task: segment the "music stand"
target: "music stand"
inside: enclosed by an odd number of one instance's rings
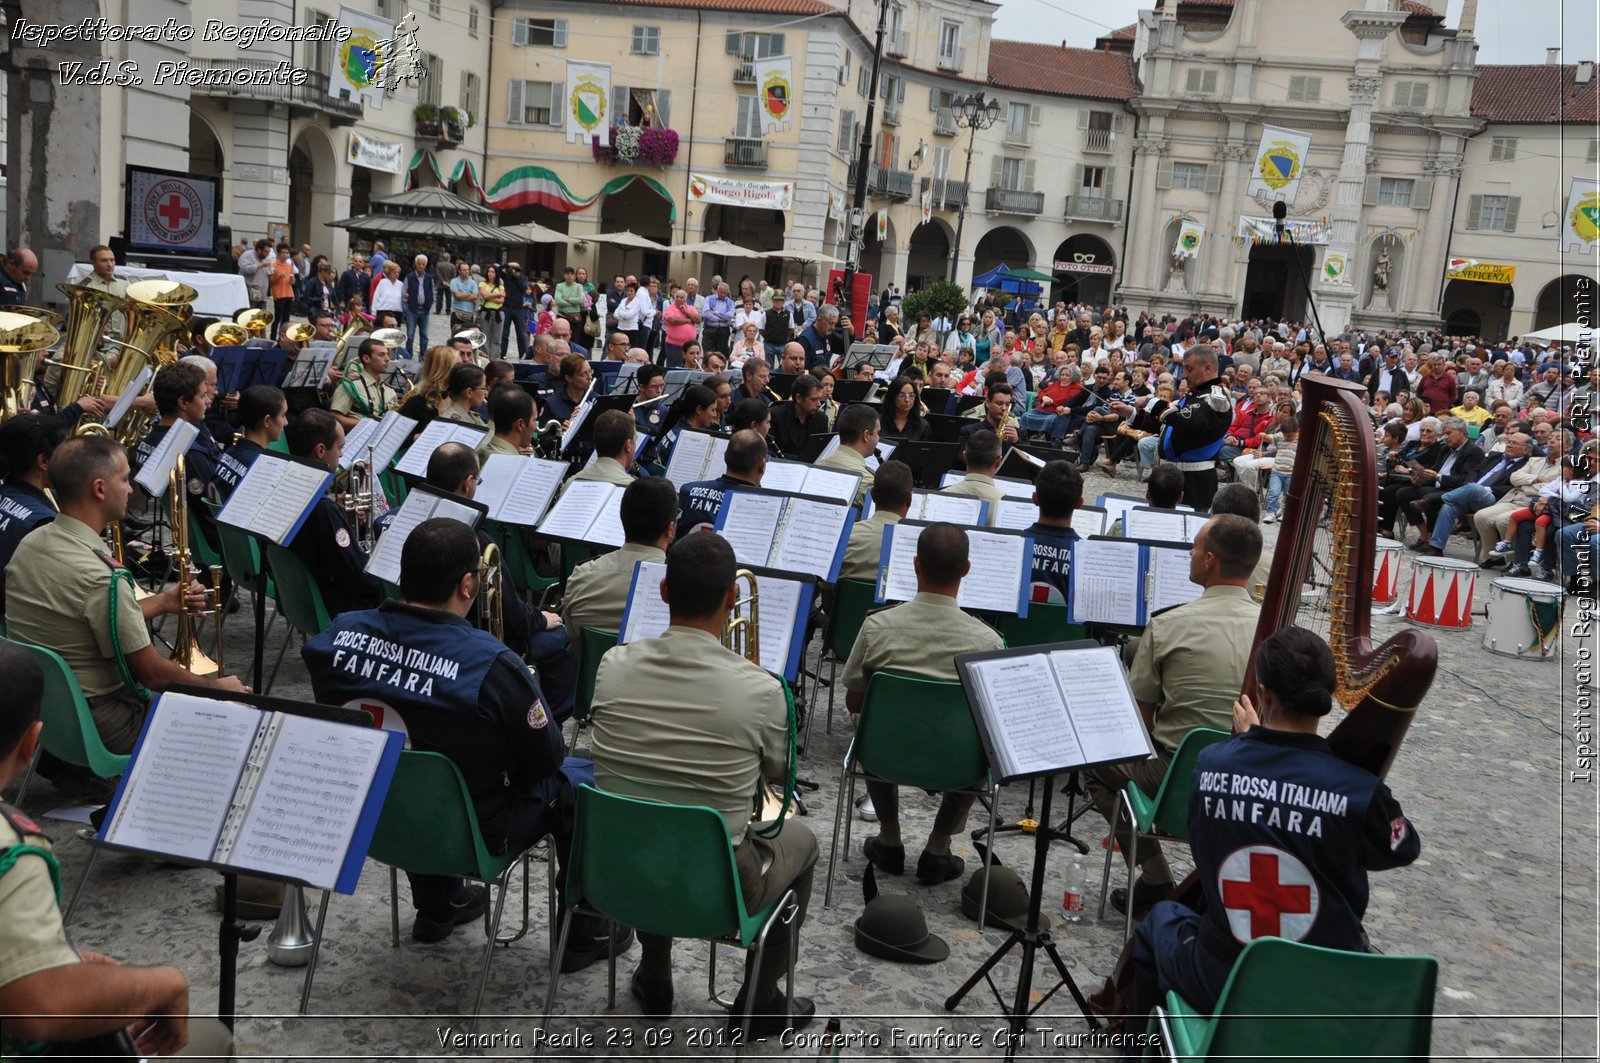
[[[1007,455],[997,471],[996,476],[1032,482],[1036,480],[1037,476],[1041,469],[1039,465],[1016,453],[1016,447],[1012,446],[1008,451]]]
[[[782,400],[787,400],[791,398],[793,386],[797,378],[796,374],[770,373],[769,378],[768,388]]]
[[[912,469],[915,483],[919,486],[935,490],[939,489],[942,476],[954,466],[959,452],[959,445],[953,441],[918,440],[901,442],[894,451],[894,460],[902,461]]]
[[[838,438],[837,433],[815,433],[808,436],[799,453],[795,456],[795,460],[808,464],[813,464],[818,460],[831,441]]]
[[[864,343],[852,343],[841,362],[841,373],[849,373],[863,363],[872,365],[875,373],[884,371],[900,350],[892,345]]]
[[[542,385],[548,378],[548,367],[540,363],[520,360],[512,362],[514,373],[513,380],[519,384],[536,383]],[[530,391],[531,394],[537,394],[537,391]]]
[[[960,430],[973,421],[971,419],[948,415],[929,414],[924,417],[930,428],[930,437],[932,441],[954,444],[959,443]]]
[[[256,385],[276,385],[283,379],[289,360],[289,350],[276,347],[259,347],[228,346],[211,348],[210,356],[217,366],[218,382],[218,395],[230,395]]]
[[[944,415],[953,407],[956,397],[956,392],[948,388],[940,388],[924,387],[920,393],[921,401],[928,411],[928,415]]]
[[[960,415],[973,408],[982,405],[986,400],[984,395],[961,395],[957,397],[954,415]]]
[[[631,413],[634,397],[631,393],[594,396],[587,414],[580,423],[568,449],[571,454],[582,454],[592,443],[594,425],[601,413],[611,410],[618,410]]]
[[[666,374],[663,392],[663,400],[670,402],[675,402],[689,386],[699,383],[714,375],[700,370],[676,369],[669,369]]]
[[[870,381],[836,379],[833,394],[834,399],[840,406],[873,401],[873,396],[878,384],[876,380]]]

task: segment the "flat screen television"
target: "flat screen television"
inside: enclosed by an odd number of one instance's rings
[[[125,178],[127,231],[129,251],[146,253],[178,253],[211,255],[215,252],[219,183],[216,179],[128,164]]]

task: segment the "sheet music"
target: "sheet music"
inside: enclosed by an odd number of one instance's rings
[[[228,863],[243,868],[302,880],[322,889],[334,889],[363,810],[366,793],[384,752],[389,733],[300,716],[285,715],[280,718],[279,732]]]
[[[861,484],[860,474],[830,469],[817,468],[813,466],[806,471],[803,482],[803,487],[800,493],[839,500],[847,505],[853,505]]]
[[[686,430],[680,433],[672,451],[665,476],[679,489],[688,483],[720,477],[726,472],[725,455],[730,440],[698,430]]]
[[[475,528],[480,516],[479,511],[469,506],[432,493],[418,490],[410,492],[395,513],[386,531],[378,539],[368,560],[366,572],[397,587],[401,581],[401,561],[404,545],[411,532],[421,523],[434,517],[450,518]]]
[[[940,489],[946,488],[961,481],[964,477],[966,473],[956,470],[949,470],[942,474],[940,484]]]
[[[251,706],[203,699],[178,693],[161,694],[148,732],[144,737],[118,803],[116,812],[103,835],[106,841],[197,860],[210,860],[237,789],[245,761],[264,714]]]
[[[865,457],[864,462],[870,470],[876,473],[883,462],[891,460],[898,444],[894,444],[886,446],[880,444],[873,452]]]
[[[284,382],[284,387],[319,387],[331,363],[337,349],[336,345],[324,346],[320,344],[312,344],[298,354]]]
[[[995,485],[1005,497],[1031,501],[1034,491],[1034,486],[1031,482],[1003,477],[995,477],[994,481]]]
[[[1185,526],[1184,541],[1192,543],[1197,537],[1200,530],[1210,518],[1209,514],[1197,514],[1187,510],[1185,514]]]
[[[1073,512],[1073,526],[1080,536],[1103,535],[1109,526],[1108,515],[1106,509],[1096,506],[1081,506]]]
[[[585,541],[592,526],[607,501],[614,492],[620,493],[616,486],[602,481],[575,481],[569,483],[555,504],[551,506],[537,529],[541,534],[557,538]]]
[[[623,629],[619,634],[619,644],[626,644],[641,640],[660,636],[670,625],[670,611],[660,592],[660,583],[666,574],[666,563],[653,561],[636,562],[624,615]]]
[[[804,489],[809,466],[796,461],[781,459],[769,460],[761,478],[761,485],[764,489],[792,494],[806,493]]]
[[[476,451],[486,436],[487,429],[440,418],[430,423],[418,437],[396,467],[397,471],[421,477],[426,477],[428,460],[438,447],[448,442],[458,442]]]
[[[589,386],[574,412],[561,436],[560,453],[565,453],[569,450],[584,422],[587,418],[594,405],[594,397],[596,385],[598,378],[592,378]]]
[[[1023,536],[996,533],[975,528],[967,528],[970,570],[960,585],[957,601],[962,608],[991,612],[1016,613],[1022,590],[1022,581],[1031,574],[1031,557],[1030,540]]]
[[[805,499],[790,499],[785,516],[786,521],[770,566],[786,571],[803,572],[821,579],[829,579],[837,555],[845,538],[844,531],[851,512],[848,504],[835,504]]]
[[[131,383],[118,398],[104,423],[107,428],[117,427],[136,399],[143,395],[154,373],[154,367],[147,365],[138,374]]]
[[[417,420],[400,414],[391,409],[379,423],[377,434],[369,441],[374,473],[381,473],[389,468],[399,450],[417,427]]]
[[[841,444],[841,439],[837,434],[833,434],[829,439],[815,460],[819,462],[825,459],[838,449]]]
[[[913,492],[913,502],[907,518],[932,522],[947,522],[965,525],[978,525],[983,511],[983,500],[972,496],[947,495],[916,488]]]
[[[534,526],[544,514],[561,483],[567,468],[566,463],[508,454],[493,454],[482,465],[474,500],[486,504],[489,518],[508,525]]]
[[[624,488],[617,485],[607,485],[612,487],[612,493],[606,498],[588,534],[590,542],[618,548],[626,543],[626,534],[621,521],[620,509]]]
[[[1093,622],[1127,626],[1139,626],[1143,590],[1140,581],[1140,546],[1135,542],[1081,539],[1073,543],[1070,570],[1069,621],[1077,623]]]
[[[785,675],[797,623],[797,614],[806,582],[757,575],[760,600],[760,621],[758,654],[761,667],[780,676]],[[747,607],[741,611],[741,616],[749,612]]]
[[[1018,655],[969,663],[968,668],[982,692],[986,709],[996,725],[991,736],[1001,759],[1001,774],[1005,777],[1035,773],[1089,762],[1071,726],[1071,721],[1056,673],[1040,667],[1037,655]]]
[[[1100,647],[1093,649],[1054,652],[1049,655],[1050,668],[1059,690],[1066,699],[1068,716],[1085,764],[1149,755],[1152,751],[1135,698],[1114,647]]]
[[[908,601],[914,598],[917,592],[917,583],[914,568],[916,545],[922,530],[922,525],[899,523],[885,528],[889,542],[883,558],[885,564],[880,569],[878,597],[885,601]]]
[[[721,526],[717,531],[729,542],[740,565],[768,566],[787,497],[747,491],[727,491],[723,497]]]
[[[1123,537],[1133,539],[1153,539],[1173,541],[1190,541],[1186,534],[1186,515],[1180,511],[1141,507],[1136,507],[1127,511],[1123,521],[1122,532]]]
[[[1149,551],[1149,591],[1148,611],[1152,614],[1158,610],[1195,600],[1204,593],[1204,588],[1190,581],[1189,572],[1190,557],[1188,551],[1176,546],[1169,548],[1150,546]]]
[[[995,527],[1016,530],[1025,530],[1038,520],[1038,507],[1030,501],[1012,498],[1005,498],[996,503],[996,511],[993,523]],[[1074,527],[1078,523],[1074,514]]]
[[[1097,500],[1097,505],[1105,510],[1106,514],[1104,525],[1105,529],[1110,529],[1118,520],[1122,520],[1126,529],[1126,512],[1130,509],[1137,506],[1145,506],[1149,503],[1144,499],[1110,494],[1102,494]],[[1079,534],[1084,534],[1081,529]]]
[[[265,453],[257,457],[218,515],[219,522],[264,536],[280,545],[285,545],[290,533],[308,510],[320,499],[327,488],[330,474],[316,467]]]
[[[169,490],[171,473],[179,456],[185,454],[197,436],[199,428],[196,424],[180,420],[171,425],[135,477],[135,481],[154,498],[160,498]]]
[[[382,425],[381,421],[370,418],[363,418],[357,422],[355,427],[346,432],[343,449],[339,463],[339,469],[349,469],[354,461],[359,460],[365,463],[368,459],[367,448],[369,441],[374,440]]]

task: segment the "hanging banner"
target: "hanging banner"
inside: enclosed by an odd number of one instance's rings
[[[1192,258],[1196,257],[1206,230],[1205,225],[1189,219],[1181,219],[1173,254],[1174,257]]]
[[[1514,281],[1516,265],[1486,262],[1473,259],[1456,257],[1447,262],[1446,274],[1448,278],[1495,284],[1512,285]]]
[[[392,142],[352,132],[348,136],[347,161],[356,166],[396,174],[403,172],[404,146],[398,142]]]
[[[331,51],[332,66],[329,72],[329,95],[334,98],[365,102],[379,107],[386,87],[393,87],[398,70],[387,69],[396,58],[396,21],[342,6],[338,18],[337,44]]]
[[[877,238],[880,243],[886,240],[888,235],[888,215],[886,209],[880,209],[876,214],[876,228]]]
[[[787,55],[756,60],[752,66],[761,106],[762,133],[781,131],[787,128],[791,112],[795,105],[792,75],[792,60]]]
[[[1336,249],[1330,248],[1324,253],[1321,271],[1322,282],[1326,285],[1343,285],[1348,284],[1349,251],[1345,249]]]
[[[1585,254],[1595,246],[1600,234],[1600,180],[1573,177],[1562,221],[1562,228],[1557,250],[1564,252],[1575,249]]]
[[[1294,204],[1299,181],[1311,142],[1311,134],[1268,125],[1263,129],[1246,195],[1253,197],[1259,191],[1265,191],[1270,198],[1281,198],[1288,204]]]
[[[774,182],[739,179],[691,172],[689,186],[689,198],[691,202],[784,210],[791,210],[793,198],[793,184],[789,182]]]
[[[920,196],[921,218],[921,224],[927,224],[932,219],[932,193],[931,184],[923,188]]]
[[[590,143],[597,138],[600,146],[609,148],[611,141],[610,133],[613,122],[609,114],[611,91],[611,68],[609,64],[568,61],[566,67],[565,133],[568,142]]]
[[[1330,241],[1331,225],[1326,219],[1308,220],[1285,220],[1286,234],[1292,235],[1295,242],[1302,245],[1327,245]],[[1240,216],[1235,239],[1242,243],[1279,243],[1274,219],[1269,217]]]
[[[669,220],[676,220],[676,204],[669,190],[657,179],[638,174],[623,175],[608,182],[594,195],[583,197],[574,194],[554,171],[542,167],[527,166],[515,168],[499,178],[483,196],[485,204],[498,210],[506,211],[528,206],[542,206],[564,213],[571,213],[587,209],[606,196],[620,191],[635,182],[641,183],[667,202],[669,209]]]
[[[846,200],[842,193],[838,194],[830,193],[830,216],[837,222],[842,224],[845,220],[847,211]]]

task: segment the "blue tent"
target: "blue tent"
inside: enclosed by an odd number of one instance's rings
[[[1009,267],[1003,263],[987,273],[973,277],[971,283],[972,288],[998,288],[1001,280],[1005,279],[1005,275],[1009,272]]]

